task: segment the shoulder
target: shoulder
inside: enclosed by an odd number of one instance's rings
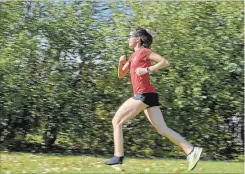
[[[142,48],[141,51],[142,53],[147,52],[152,52],[152,50],[148,48]]]
[[[148,48],[142,48],[141,51],[141,53],[140,53],[142,57],[148,57],[152,52],[152,50]]]

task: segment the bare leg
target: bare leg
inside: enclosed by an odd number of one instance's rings
[[[130,98],[120,106],[120,107],[116,113],[112,121],[113,127],[114,145],[114,155],[117,156],[122,156],[124,155],[123,146],[123,136],[122,125],[129,119],[136,116],[139,113],[147,107],[147,105],[142,102],[143,101],[132,99],[134,98]]]
[[[162,114],[159,107],[157,106],[153,107],[151,107],[147,109],[144,110],[144,112],[147,117],[151,123],[156,129],[158,133],[166,137],[175,144],[181,147],[186,154],[188,154],[192,151],[193,147],[190,143],[187,142],[184,138],[174,131],[172,129],[168,128],[165,122]]]
[[[123,136],[122,125],[129,119],[135,116],[147,107],[147,105],[142,102],[143,101],[133,99],[132,97],[122,104],[122,105],[118,110],[115,115],[112,121],[113,126],[114,146],[114,157],[111,159],[105,162],[106,165],[111,165],[122,164],[124,156],[123,141]]]

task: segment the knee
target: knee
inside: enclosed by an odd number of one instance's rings
[[[113,117],[112,122],[113,127],[122,126],[122,124],[120,120],[115,118],[114,119]]]
[[[168,137],[169,135],[169,131],[168,127],[164,128],[158,128],[156,129],[157,131],[160,135]]]

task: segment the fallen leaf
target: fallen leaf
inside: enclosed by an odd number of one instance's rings
[[[120,167],[114,166],[111,167],[113,168],[117,171],[122,171]]]
[[[67,171],[69,169],[65,167],[65,168],[62,169],[62,171]]]
[[[179,170],[178,168],[174,168],[173,171],[175,172]]]
[[[152,166],[156,166],[156,164],[154,163],[152,163]]]

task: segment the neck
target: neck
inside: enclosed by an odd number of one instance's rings
[[[144,47],[140,46],[137,44],[134,48],[135,51],[139,50]]]

